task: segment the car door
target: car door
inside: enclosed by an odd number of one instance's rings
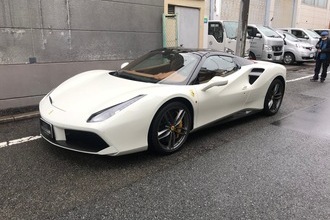
[[[207,58],[200,69],[197,79],[199,84],[197,91],[197,96],[199,101],[198,110],[198,117],[196,120],[196,125],[198,126],[209,123],[213,121],[224,117],[243,109],[248,96],[248,86],[250,85],[248,81],[248,75],[239,70],[240,67],[236,64],[231,56],[218,55],[216,56],[211,56]],[[215,86],[203,91],[203,88],[215,80],[226,80],[229,82],[225,85]],[[213,77],[219,77],[217,79]]]
[[[262,36],[260,33],[257,29],[256,27],[248,26],[247,29],[248,36],[250,37],[250,53],[251,51],[254,55],[254,58],[252,55],[252,59],[260,59],[262,58],[262,54],[263,50],[264,40],[263,41]]]

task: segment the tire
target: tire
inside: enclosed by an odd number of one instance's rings
[[[292,65],[295,61],[295,56],[291,53],[285,53],[283,57],[283,63],[288,65]]]
[[[278,111],[281,105],[283,99],[284,93],[284,83],[279,79],[275,79],[271,84],[269,87],[265,97],[263,113],[268,116],[275,115]]]
[[[249,59],[254,60],[256,60],[256,57],[254,53],[253,52],[249,52]]]
[[[148,141],[149,146],[150,150],[154,151],[161,154],[169,154],[178,151],[186,141],[190,132],[192,123],[191,114],[188,108],[183,103],[179,102],[171,102],[160,109],[156,114],[152,122],[149,130]]]

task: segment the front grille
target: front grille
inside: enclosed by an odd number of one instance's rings
[[[282,46],[272,46],[272,50],[275,51],[282,51]]]
[[[91,132],[72,130],[65,129],[65,133],[66,137],[66,141],[59,141],[57,142],[65,147],[77,150],[91,152],[97,152],[106,148],[110,146],[100,137],[96,134]]]
[[[273,56],[281,56],[282,54],[282,52],[278,52],[273,54],[275,55]]]

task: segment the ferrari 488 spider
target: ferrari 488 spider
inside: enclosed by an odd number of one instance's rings
[[[285,89],[286,70],[284,66],[273,63],[249,60],[222,52],[207,50],[193,50],[181,48],[163,48],[152,51],[130,63],[123,65],[120,70],[93,70],[76,75],[61,84],[42,99],[39,106],[41,118],[40,122],[41,134],[44,139],[57,146],[79,152],[103,155],[121,155],[150,149],[163,154],[168,154],[179,150],[187,139],[189,133],[197,129],[236,115],[242,116],[257,111],[261,111],[267,115],[273,115],[277,113],[281,105]]]

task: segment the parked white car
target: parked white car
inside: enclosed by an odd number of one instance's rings
[[[86,153],[102,155],[121,155],[150,149],[162,154],[168,154],[179,150],[187,139],[190,132],[223,120],[238,118],[260,111],[269,116],[277,113],[281,105],[285,90],[286,69],[283,65],[266,62],[249,60],[226,53],[208,50],[193,50],[181,48],[162,48],[151,52],[133,61],[119,70],[93,70],[79,74],[65,81],[43,98],[39,105],[41,118],[40,122],[41,134],[43,138],[56,146],[75,151]]]
[[[314,31],[320,35],[321,35],[321,32],[326,31],[329,33],[330,33],[330,29],[314,29]]]
[[[281,30],[276,30],[277,33],[283,38],[284,42],[284,50],[283,63],[286,64],[292,64],[296,63],[300,64],[307,61],[314,61],[316,50],[315,46],[309,43],[300,41],[298,38],[291,34],[285,31]]]
[[[302,41],[307,42],[315,46],[317,43],[320,37],[320,35],[313,30],[309,29],[297,28],[280,28],[280,29],[288,32],[292,34],[298,38],[298,39]]]

